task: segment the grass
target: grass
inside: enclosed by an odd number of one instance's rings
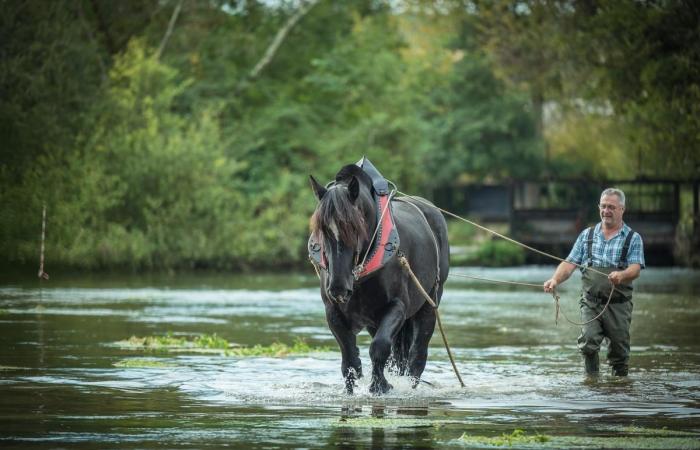
[[[497,437],[477,436],[464,433],[458,440],[459,443],[470,447],[488,448],[493,447],[523,448],[534,449],[566,448],[571,449],[622,449],[677,450],[700,450],[700,444],[699,434],[679,432],[663,429],[653,429],[633,427],[628,427],[620,430],[623,433],[630,433],[634,435],[602,436],[549,436],[540,434],[530,435],[520,429],[516,429],[510,434],[503,434]]]
[[[342,418],[330,423],[334,427],[363,428],[408,428],[431,427],[435,427],[439,425],[436,422],[424,419],[401,418],[387,417],[389,418],[369,417],[355,417],[353,418]]]
[[[534,435],[528,435],[523,429],[514,429],[512,433],[508,434],[504,433],[500,436],[494,437],[475,436],[464,433],[459,439],[462,443],[466,443],[472,445],[479,445],[497,447],[508,447],[547,443],[553,439],[549,436],[537,433]]]
[[[302,339],[298,338],[290,345],[284,343],[276,342],[269,345],[257,345],[250,347],[245,347],[230,343],[225,339],[215,334],[205,334],[190,338],[174,336],[170,331],[167,335],[139,337],[133,336],[128,339],[115,343],[119,347],[132,350],[160,351],[186,353],[219,353],[227,356],[250,357],[283,357],[291,355],[299,355],[317,352],[330,352],[330,347],[312,347]]]
[[[330,347],[311,347],[302,338],[297,338],[291,346],[282,343],[276,342],[268,346],[258,345],[251,347],[244,347],[232,348],[226,352],[227,355],[249,357],[283,357],[291,355],[299,355],[320,352],[326,352],[330,351]]]
[[[176,367],[176,365],[169,363],[152,359],[133,358],[129,358],[114,363],[113,366],[123,368],[165,368]]]

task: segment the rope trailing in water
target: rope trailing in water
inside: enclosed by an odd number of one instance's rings
[[[448,355],[453,368],[453,370],[459,381],[462,388],[466,386],[465,385],[458,370],[444,331],[439,313],[438,306],[432,298],[428,295],[413,272],[408,261],[404,256],[399,256],[399,262],[409,275],[415,284],[421,294],[432,307],[434,308],[439,329]]]

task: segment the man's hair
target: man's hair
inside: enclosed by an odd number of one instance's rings
[[[618,196],[620,202],[623,207],[625,206],[625,195],[623,191],[619,189],[615,188],[607,188],[601,193],[601,197],[606,196],[614,195]]]

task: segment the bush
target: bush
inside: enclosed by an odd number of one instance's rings
[[[476,257],[478,265],[493,267],[515,266],[524,264],[525,260],[525,254],[523,249],[510,242],[501,240],[492,240],[483,243],[476,253]]]

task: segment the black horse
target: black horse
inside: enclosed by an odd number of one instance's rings
[[[406,198],[393,199],[386,181],[364,157],[359,163],[345,166],[338,172],[334,181],[323,187],[311,176],[311,184],[319,203],[310,221],[311,237],[309,241],[310,254],[320,273],[321,294],[329,327],[336,339],[342,354],[341,370],[347,392],[352,394],[355,380],[363,375],[355,336],[366,327],[372,339],[369,351],[373,366],[370,392],[378,395],[393,389],[384,376],[384,370],[389,360],[396,374],[410,376],[415,388],[426,365],[428,344],[435,328],[436,314],[399,263],[399,257],[405,257],[425,291],[439,304],[449,269],[449,247],[445,220],[439,211],[423,202]]]

